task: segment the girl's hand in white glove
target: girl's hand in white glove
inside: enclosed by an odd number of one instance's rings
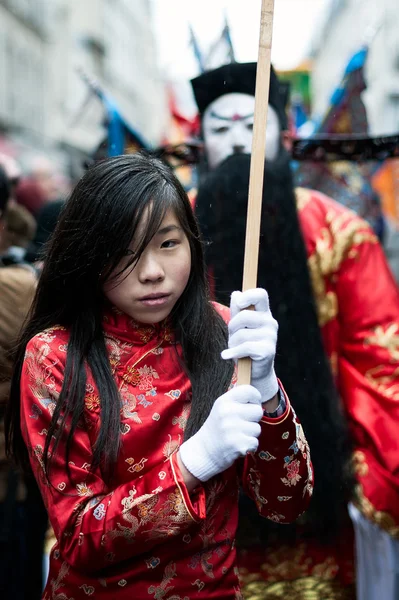
[[[253,386],[243,385],[234,388],[223,395],[216,400],[206,421],[196,434],[182,444],[179,450],[179,458],[187,470],[197,479],[201,481],[206,481],[229,468],[239,458],[257,450],[261,427],[259,423],[263,416],[260,393]]]
[[[274,362],[276,351],[278,324],[271,314],[268,295],[264,289],[257,288],[243,292],[237,291],[233,292],[231,298],[231,320],[228,327],[229,331],[228,349],[222,352],[222,359],[232,359],[236,360],[248,357],[252,360],[251,383],[260,393],[262,397],[262,402],[266,402],[273,398],[278,392],[278,383],[274,368]],[[253,305],[256,310],[243,310]]]

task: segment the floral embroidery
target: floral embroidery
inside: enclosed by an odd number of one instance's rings
[[[288,439],[289,435],[289,432],[284,432],[282,435],[282,439],[284,440]]]
[[[278,496],[277,498],[279,502],[284,502],[289,500],[292,499],[292,496]]]
[[[90,393],[85,395],[85,404],[88,410],[94,411],[99,409],[100,405],[100,399],[98,395],[94,393]]]
[[[136,387],[137,386],[139,385],[140,381],[140,375],[138,369],[134,367],[130,366],[126,367],[126,372],[122,377],[125,382]]]
[[[159,413],[155,413],[152,415],[152,419],[155,421],[159,421],[160,420],[160,416]]]
[[[153,379],[159,379],[159,375],[153,367],[146,365],[138,369],[140,377],[139,385],[140,389],[149,392],[153,390]]]
[[[86,483],[76,484],[76,488],[79,496],[84,497],[89,497],[93,495],[93,493],[89,486],[88,487]]]
[[[287,470],[287,478],[281,478],[281,480],[285,485],[290,486],[294,486],[301,480],[301,476],[299,475],[300,465],[300,460],[292,460],[285,462],[284,466]]]
[[[162,480],[164,480],[166,476],[166,472],[165,471],[161,471],[159,474],[159,478]]]

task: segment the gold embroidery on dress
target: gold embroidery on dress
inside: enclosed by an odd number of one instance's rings
[[[361,513],[369,520],[377,525],[395,539],[399,540],[399,526],[397,526],[393,517],[389,513],[382,511],[378,511],[368,499],[364,495],[361,484],[356,487],[356,497],[353,502]]]
[[[166,566],[161,584],[158,586],[151,585],[148,589],[148,593],[154,597],[154,600],[164,600],[167,595],[175,586],[170,584],[177,575],[176,564],[172,562]],[[181,598],[180,596],[173,594],[172,596],[168,596],[168,600],[189,600],[188,597]]]
[[[368,475],[369,469],[368,464],[367,464],[365,455],[362,451],[358,450],[353,453],[352,460],[354,472],[360,477]]]
[[[302,211],[312,198],[312,192],[308,189],[307,189],[299,187],[295,189],[296,200],[296,204],[298,212]]]
[[[399,327],[397,323],[393,323],[383,326],[377,326],[369,336],[365,338],[364,344],[377,346],[388,351],[392,362],[397,362],[399,359]]]
[[[163,453],[165,457],[165,462],[173,455],[180,446],[181,444],[181,437],[179,433],[178,438],[178,440],[173,440],[171,435],[169,433],[168,435],[169,441],[167,441],[164,445],[163,449]]]
[[[112,530],[109,534],[112,539],[119,537],[123,537],[128,540],[134,538],[138,529],[144,525],[150,524],[150,528],[144,532],[152,539],[161,539],[179,534],[182,523],[191,522],[191,518],[186,509],[179,491],[171,492],[162,506],[158,506],[159,502],[159,497],[158,493],[162,491],[160,487],[152,493],[135,498],[137,491],[133,485],[133,489],[129,491],[129,496],[122,499],[121,503],[123,506],[122,517],[129,525],[127,526],[117,523],[118,529]],[[137,507],[137,517],[131,513],[132,509]]]
[[[365,373],[365,377],[369,383],[381,393],[392,400],[399,401],[399,366],[389,375],[386,374],[387,369],[386,365],[381,365],[369,370]]]
[[[309,560],[306,559],[307,551],[306,544],[299,544],[294,546],[281,545],[268,555],[266,563],[260,567],[260,573],[249,573],[247,569],[240,569],[240,578],[242,585],[242,592],[245,600],[349,600],[355,600],[355,591],[353,585],[342,587],[335,577],[339,568],[333,556],[329,557],[322,563],[317,564],[310,568]],[[268,582],[262,578],[262,571],[267,572]]]
[[[56,578],[51,580],[50,584],[52,589],[52,600],[73,600],[73,598],[69,598],[63,593],[56,593],[61,586],[64,579],[69,573],[69,566],[67,562],[63,562],[61,566],[58,574]]]
[[[180,429],[185,430],[190,412],[191,404],[191,402],[186,402],[183,407],[181,416],[172,418],[172,424],[174,425],[178,425]]]
[[[354,585],[348,586],[344,589],[339,582],[332,580],[324,580],[317,577],[305,577],[298,580],[292,580],[276,582],[268,582],[260,580],[254,581],[243,586],[242,591],[244,600],[280,600],[284,599],[307,600],[356,600]]]
[[[338,300],[334,291],[327,291],[326,280],[338,272],[343,262],[347,257],[355,259],[359,252],[359,246],[366,241],[377,245],[378,239],[369,228],[366,223],[352,213],[347,212],[339,214],[332,210],[326,214],[326,226],[320,230],[320,235],[316,242],[316,247],[313,254],[307,260],[318,312],[319,326],[324,326],[338,315]]]

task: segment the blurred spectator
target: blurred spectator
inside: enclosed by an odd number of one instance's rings
[[[2,236],[0,240],[0,250],[1,260],[4,266],[19,263],[23,261],[28,246],[33,240],[36,230],[36,222],[34,218],[26,208],[17,204],[13,203],[8,206],[5,215],[5,225]]]
[[[15,159],[5,154],[0,153],[0,167],[3,169],[8,181],[10,188],[10,198],[13,199],[14,198],[15,190],[20,180],[22,173],[20,168],[18,164]]]
[[[30,177],[23,179],[18,185],[15,191],[15,199],[17,203],[24,207],[36,218],[41,208],[45,205],[46,201],[43,191],[37,181]]]
[[[4,226],[3,218],[10,198],[11,193],[10,184],[8,178],[4,169],[0,165],[0,220]]]
[[[37,217],[37,226],[36,233],[32,241],[29,245],[24,259],[29,263],[33,263],[42,259],[43,258],[42,253],[45,245],[55,229],[60,214],[65,202],[61,200],[52,202],[43,206]]]
[[[18,265],[0,267],[0,596],[2,600],[39,600],[43,589],[42,572],[42,561],[45,531],[47,526],[47,515],[34,478],[22,477],[12,468],[5,456],[3,419],[5,406],[8,400],[13,361],[13,354],[21,328],[30,308],[36,287],[37,277],[35,270],[30,266],[22,263]],[[10,196],[10,185],[5,172],[0,167],[0,245],[4,247],[7,228],[5,217]]]
[[[52,202],[59,199],[61,191],[60,189],[59,178],[54,165],[50,160],[43,156],[36,156],[31,162],[29,172],[29,178],[37,184],[44,203]]]

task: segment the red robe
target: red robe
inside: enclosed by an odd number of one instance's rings
[[[354,446],[354,461],[359,484],[357,505],[362,514],[399,540],[399,337],[399,292],[377,238],[367,223],[339,204],[321,194],[301,189],[298,193],[298,211],[308,254],[308,261],[324,343],[336,377],[339,391],[348,418]]]
[[[377,238],[367,223],[346,208],[320,193],[299,188],[297,192],[298,213],[307,251],[309,267],[324,345],[330,360],[349,425],[354,449],[354,464],[358,482],[356,505],[362,514],[399,540],[399,292]],[[321,545],[315,540],[306,538],[294,548],[277,544],[258,553],[242,553],[239,562],[242,568],[243,590],[247,600],[254,598],[295,598],[299,600],[311,597],[315,600],[349,600],[354,598],[354,574],[353,533],[348,521],[348,528],[342,531],[334,546]]]
[[[110,311],[103,321],[110,361],[121,396],[121,430],[122,446],[112,489],[107,488],[98,470],[91,476],[89,469],[99,424],[99,398],[90,371],[86,388],[84,420],[80,424],[73,438],[69,462],[71,477],[66,474],[63,444],[57,451],[51,473],[51,486],[47,482],[42,471],[42,456],[46,435],[63,380],[69,332],[58,326],[36,336],[28,343],[21,381],[21,425],[24,438],[29,450],[33,469],[42,491],[57,542],[50,554],[50,572],[43,598],[47,600],[81,600],[91,596],[95,598],[188,600],[193,598],[241,599],[236,565],[235,536],[238,516],[237,505],[239,478],[248,496],[252,497],[262,515],[277,522],[291,522],[306,509],[312,492],[313,478],[308,447],[301,428],[288,400],[286,412],[277,419],[264,418],[258,451],[198,488],[196,493],[188,493],[176,460],[176,453],[181,443],[190,408],[190,383],[179,364],[172,332],[165,326],[141,326],[117,311]],[[220,308],[225,317],[227,309]]]

